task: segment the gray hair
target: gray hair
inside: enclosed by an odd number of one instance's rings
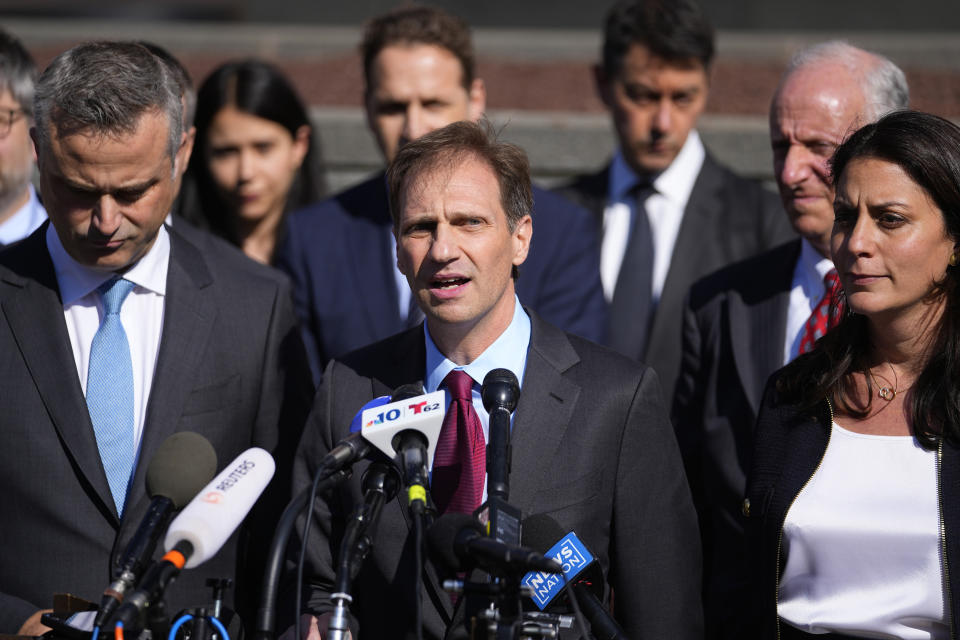
[[[81,44],[57,56],[40,76],[36,89],[35,104],[36,127],[41,147],[48,150],[51,127],[55,123],[59,137],[89,131],[98,134],[133,134],[144,114],[154,112],[166,113],[168,125],[168,153],[173,166],[182,136],[182,110],[179,84],[166,66],[146,48],[136,43],[103,41]]]
[[[0,91],[7,90],[27,116],[32,119],[34,112],[33,106],[35,85],[37,74],[35,62],[19,40],[19,39],[0,28]]]
[[[197,101],[197,93],[190,75],[179,59],[163,47],[155,43],[147,41],[137,41],[137,43],[145,47],[163,63],[174,76],[178,83],[183,102],[184,110],[182,126],[184,133],[187,133],[194,123]]]
[[[906,109],[909,104],[909,90],[906,78],[902,70],[890,60],[884,56],[855,47],[842,40],[831,40],[807,47],[795,53],[790,61],[781,81],[781,85],[796,71],[813,64],[832,63],[842,64],[854,77],[858,78],[865,101],[867,111],[863,115],[868,122],[872,122],[891,112]]]

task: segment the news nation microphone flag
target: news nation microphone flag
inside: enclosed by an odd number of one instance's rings
[[[594,557],[574,533],[570,532],[563,537],[551,548],[544,555],[560,564],[563,570],[563,575],[540,572],[531,572],[526,574],[521,581],[522,586],[530,587],[533,601],[542,612],[549,604],[564,588],[564,577],[569,584],[593,561]]]

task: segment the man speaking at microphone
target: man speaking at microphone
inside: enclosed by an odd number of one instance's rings
[[[308,486],[322,456],[348,434],[352,416],[367,401],[408,383],[422,383],[426,392],[444,390],[448,406],[431,471],[431,494],[439,512],[473,512],[486,495],[484,470],[487,418],[478,392],[488,370],[501,367],[512,370],[522,384],[512,428],[513,451],[509,501],[527,516],[546,512],[597,552],[609,585],[615,592],[615,615],[631,638],[695,638],[702,634],[699,598],[700,560],[695,514],[655,372],[611,351],[553,327],[519,305],[514,288],[516,269],[526,258],[534,226],[527,158],[519,147],[498,142],[486,126],[459,121],[402,147],[387,174],[399,266],[426,318],[424,324],[329,363],[295,462],[295,491]],[[416,603],[413,537],[402,500],[384,506],[372,550],[353,585],[351,611],[361,638],[393,638],[413,635]],[[319,505],[308,549],[305,606],[321,623],[305,626],[311,635],[324,634],[343,524],[361,499],[360,480],[367,463],[356,465],[352,479]],[[441,638],[462,626],[462,598],[455,607],[428,561],[423,580],[423,638]]]

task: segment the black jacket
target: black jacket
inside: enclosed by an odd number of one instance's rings
[[[817,469],[826,451],[832,425],[832,409],[826,400],[807,410],[782,399],[776,389],[776,373],[768,383],[758,418],[755,436],[753,468],[749,478],[743,508],[746,519],[746,541],[749,553],[747,592],[742,601],[749,614],[744,616],[745,631],[743,637],[770,639],[779,637],[777,609],[778,581],[786,559],[780,552],[783,522],[793,501]],[[944,529],[940,536],[946,560],[945,569],[948,580],[944,601],[948,603],[952,637],[958,637],[957,615],[960,609],[960,501],[951,498],[960,495],[960,449],[943,441],[937,453],[939,502]]]

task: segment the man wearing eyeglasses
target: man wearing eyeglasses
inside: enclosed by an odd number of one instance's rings
[[[36,155],[29,133],[33,118],[33,98],[36,69],[35,63],[18,39],[0,29],[0,248],[13,244],[26,237],[46,219],[46,213],[30,180],[33,171]]]

